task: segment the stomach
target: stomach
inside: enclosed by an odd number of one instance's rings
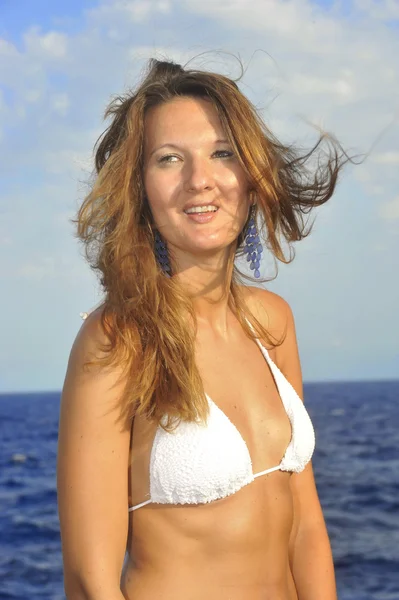
[[[151,504],[132,512],[128,548],[128,556],[122,578],[121,589],[127,600],[265,600],[298,600],[289,564],[289,540],[293,522],[293,505],[289,482],[290,473],[276,472],[259,478],[231,496],[208,504],[194,505],[167,505]]]

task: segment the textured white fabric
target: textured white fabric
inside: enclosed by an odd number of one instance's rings
[[[271,359],[266,349],[256,340],[271,370],[280,396],[290,421],[292,434],[290,441],[280,465],[253,475],[252,463],[248,448],[240,433],[224,412],[206,394],[210,407],[210,412],[207,425],[181,422],[175,431],[170,433],[158,427],[155,435],[150,458],[150,499],[129,508],[129,512],[152,502],[164,504],[193,504],[206,503],[229,496],[253,481],[255,477],[278,470],[297,472],[302,471],[310,460],[314,450],[315,442],[314,430],[305,406],[291,385]]]

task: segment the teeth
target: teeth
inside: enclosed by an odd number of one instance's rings
[[[193,207],[184,211],[186,214],[197,213],[210,212],[214,212],[218,210],[216,206],[210,205],[205,205],[207,206]]]

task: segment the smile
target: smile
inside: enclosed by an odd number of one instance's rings
[[[199,206],[190,208],[184,211],[187,214],[201,213],[212,212],[216,212],[219,208],[213,205],[205,205],[203,206]]]
[[[184,211],[188,219],[193,222],[200,224],[208,223],[217,217],[218,208],[214,206],[207,206],[209,207],[203,206],[205,207],[193,207]]]

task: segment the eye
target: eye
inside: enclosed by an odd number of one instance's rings
[[[219,150],[220,151],[216,151],[214,154],[218,155],[218,157],[223,158],[230,158],[234,156],[234,154],[232,151],[228,150]]]
[[[165,155],[161,157],[157,160],[157,162],[165,164],[175,163],[178,159],[179,161],[179,157],[175,155],[172,155],[168,154],[170,155]],[[234,156],[233,152],[229,150],[219,150],[215,152],[214,152],[212,156],[216,156],[216,158],[230,158]],[[171,159],[176,159],[176,161],[175,160]]]
[[[178,157],[174,155],[167,155],[160,157],[158,160],[158,162],[162,163],[166,163],[175,162],[173,161],[169,160],[174,158],[178,159]]]

